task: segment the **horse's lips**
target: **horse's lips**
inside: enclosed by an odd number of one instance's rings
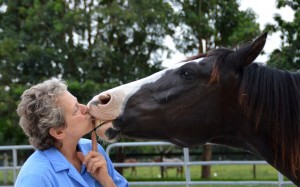
[[[91,116],[97,120],[98,120],[102,122],[113,121],[117,117],[116,115],[118,114],[112,113],[114,112],[104,110],[103,107],[102,105],[102,108],[99,104],[99,106],[94,104],[90,104],[90,102],[88,105],[89,111],[88,111]]]
[[[99,136],[101,137],[99,138],[106,139],[106,137],[105,133],[107,129],[112,127],[112,126],[111,122],[107,122],[105,123],[98,128],[97,128],[96,132],[98,136]]]
[[[109,122],[106,122],[98,128],[97,128],[96,132],[99,137],[104,140],[108,142],[113,142],[115,138],[119,135],[120,132],[113,127],[112,121],[107,121]]]

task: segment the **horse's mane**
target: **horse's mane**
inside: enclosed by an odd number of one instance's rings
[[[273,138],[273,146],[276,155],[280,156],[280,160],[284,161],[284,167],[288,166],[292,170],[292,174],[296,177],[296,172],[300,166],[300,143],[299,139],[300,121],[300,86],[299,79],[297,79],[295,74],[289,72],[254,64],[252,64],[245,68],[244,68],[240,90],[240,103],[247,115],[255,116],[256,129],[262,119],[265,119],[269,124],[272,130]],[[275,161],[275,165],[277,161],[276,158]]]
[[[296,173],[300,170],[300,91],[300,74],[293,73],[272,68],[260,65],[256,63],[253,63],[237,71],[241,76],[241,80],[239,92],[239,103],[246,115],[254,117],[255,128],[258,129],[261,122],[267,122],[272,131],[273,145],[272,145],[275,152],[275,157],[274,164],[278,163],[278,158],[284,162],[282,167],[289,168],[294,176],[296,177]],[[215,56],[216,58],[210,82],[219,82],[221,72],[229,68],[234,68],[234,62],[229,63],[224,61],[225,57],[233,53],[233,50],[223,49],[217,49],[210,52],[207,56]]]

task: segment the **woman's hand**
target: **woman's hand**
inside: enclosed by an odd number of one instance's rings
[[[105,158],[98,152],[97,143],[97,139],[95,131],[94,133],[93,131],[91,136],[92,142],[92,151],[90,151],[85,157],[81,152],[77,152],[77,156],[86,167],[87,170],[102,186],[107,187],[114,187],[116,186],[111,178],[108,173],[107,164]]]

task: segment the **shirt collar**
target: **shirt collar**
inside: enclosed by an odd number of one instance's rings
[[[70,163],[68,161],[58,149],[54,147],[52,147],[48,149],[43,151],[45,155],[49,160],[51,164],[54,169],[55,172],[57,172],[71,168],[70,167]]]
[[[64,156],[57,148],[53,147],[43,151],[45,155],[49,160],[55,172],[59,172],[64,170],[68,170],[68,176],[72,177],[75,180],[84,186],[88,186],[86,182],[83,179],[81,175],[82,173],[83,175],[86,171],[85,167],[82,163],[81,172],[81,174],[79,174],[79,173],[75,168]]]
[[[54,169],[55,172],[58,172],[63,170],[70,169],[71,164],[70,163],[58,149],[54,147],[52,147],[48,149],[43,151],[45,155],[49,160],[51,164]],[[77,147],[77,151],[82,151],[85,156],[86,152],[86,151],[83,150],[80,144],[78,144]],[[86,167],[82,163],[81,172],[82,173],[83,173]]]

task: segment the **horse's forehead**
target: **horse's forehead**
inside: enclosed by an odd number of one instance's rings
[[[198,59],[197,61],[193,60],[194,61],[183,62],[177,63],[170,67],[160,71],[142,79],[126,84],[120,87],[121,88],[123,88],[123,91],[129,96],[141,89],[141,87],[151,83],[155,83],[156,81],[160,79],[169,71],[176,71],[176,69],[178,69],[182,66],[188,63],[197,63]]]
[[[185,62],[180,62],[175,64],[169,68],[167,69],[177,69],[184,65],[188,63],[201,63],[201,61],[205,58],[203,57],[193,60]]]
[[[156,73],[151,75],[148,77],[144,78],[144,81],[142,78],[141,83],[145,82],[144,83],[154,82],[158,80],[159,79],[164,76],[167,71],[172,71],[173,69],[173,71],[180,68],[182,66],[189,63],[201,63],[199,62],[203,60],[203,58],[201,58],[194,60],[185,62],[181,62],[177,63],[170,67]]]
[[[199,61],[201,61],[205,58],[201,58],[194,60],[185,62],[181,62],[177,63],[170,67],[153,74],[149,76],[138,81],[135,82],[138,84],[142,84],[154,82],[156,81],[165,75],[167,71],[172,71],[173,69],[173,71],[180,68],[182,66],[189,63],[202,63]]]

